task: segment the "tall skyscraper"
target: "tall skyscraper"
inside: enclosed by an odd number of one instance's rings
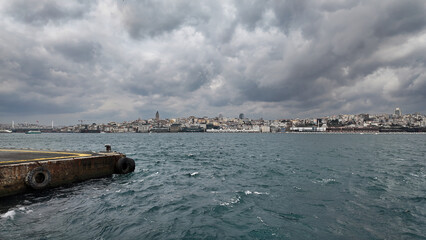
[[[402,115],[402,113],[400,109],[400,108],[396,108],[394,112],[395,115],[399,117],[403,116]]]

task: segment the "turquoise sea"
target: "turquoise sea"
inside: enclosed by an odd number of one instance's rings
[[[0,239],[273,239],[426,239],[426,134],[217,134],[195,133],[157,134],[51,134],[29,135],[15,134],[0,134],[0,148],[21,148],[90,151],[104,151],[104,144],[111,144],[114,150],[124,153],[136,161],[136,169],[134,173],[93,180],[44,191],[0,199]]]

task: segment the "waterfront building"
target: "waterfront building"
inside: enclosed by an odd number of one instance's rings
[[[205,130],[205,128],[200,127],[202,126],[196,125],[191,125],[188,127],[183,127],[182,130],[184,132],[204,132]]]
[[[147,124],[142,124],[138,125],[138,132],[141,133],[148,133],[151,127],[151,125]]]
[[[167,127],[152,127],[150,130],[150,132],[158,133],[162,133],[169,132],[169,128]]]
[[[170,132],[180,132],[182,130],[181,125],[182,124],[177,123],[175,123],[171,125],[170,128]]]
[[[271,130],[270,126],[267,126],[263,125],[265,126],[261,126],[261,132],[263,133],[267,132],[271,132]]]
[[[313,126],[307,127],[292,127],[291,126],[290,131],[301,132],[325,132],[327,128],[328,127],[324,124],[320,127]]]

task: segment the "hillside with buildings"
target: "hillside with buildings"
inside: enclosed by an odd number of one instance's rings
[[[248,133],[305,132],[426,132],[426,116],[420,113],[408,114],[403,114],[399,108],[396,108],[393,114],[358,114],[350,115],[346,114],[329,116],[318,118],[294,119],[267,120],[261,119],[250,119],[245,117],[242,113],[237,117],[233,118],[221,116],[215,117],[197,117],[193,116],[181,118],[161,119],[158,110],[154,118],[148,119],[138,119],[133,121],[101,123],[85,123],[82,121],[77,125],[61,127],[47,126],[41,126],[37,124],[4,124],[0,125],[0,129],[11,130],[14,132],[25,132],[29,130],[39,130],[43,132],[88,133],[127,133],[131,132],[136,133],[148,133],[153,132],[157,133],[168,132],[196,132],[219,133],[235,132]]]

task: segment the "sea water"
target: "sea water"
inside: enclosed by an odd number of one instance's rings
[[[185,133],[165,134],[45,134],[37,135],[15,134],[0,134],[0,147],[87,151],[103,151],[105,144],[111,144],[113,149],[126,154],[136,162],[136,168],[134,173],[97,179],[39,192],[0,199],[0,239],[426,239],[426,134],[231,134]]]

